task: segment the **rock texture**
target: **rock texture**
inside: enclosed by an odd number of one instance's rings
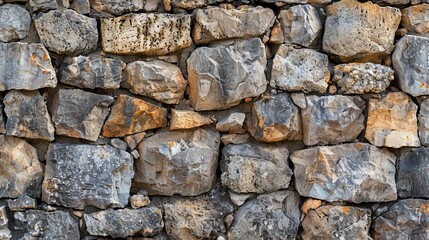
[[[429,149],[425,147],[415,148],[409,150],[402,153],[398,160],[397,165],[397,186],[398,196],[402,198],[416,197],[420,197],[427,198],[429,195],[429,191],[426,190],[429,189],[429,178],[427,177],[427,173],[429,170]]]
[[[418,134],[422,145],[429,146],[429,99],[425,100],[420,103],[420,109],[418,115]]]
[[[110,13],[115,15],[119,15],[131,12],[136,12],[144,10],[145,11],[156,11],[159,6],[158,6],[161,1],[157,0],[112,0],[108,1],[98,0],[91,0],[91,8],[98,12],[105,12]]]
[[[0,42],[9,42],[19,40],[25,38],[28,34],[30,27],[31,21],[31,17],[28,11],[24,8],[18,5],[6,4],[0,6]]]
[[[164,0],[164,5],[176,8],[189,9],[189,10],[197,8],[206,6],[210,4],[222,3],[226,0]]]
[[[0,238],[8,240],[9,239],[12,237],[10,229],[8,228],[8,224],[9,222],[5,206],[1,206],[3,207],[0,207]]]
[[[23,211],[27,209],[32,209],[36,208],[36,200],[30,197],[24,195],[16,199],[13,199],[7,200],[9,210],[12,211]]]
[[[219,132],[239,133],[243,133],[246,131],[243,129],[243,125],[246,117],[244,113],[234,112],[219,120],[216,125],[216,130],[221,131]]]
[[[23,0],[23,2],[28,2],[28,4],[33,12],[34,13],[40,11],[46,11],[60,9],[67,9],[70,5],[69,1],[67,0]]]
[[[429,37],[429,4],[421,4],[419,5],[411,6],[402,10],[402,14],[401,25],[406,28],[409,32],[411,32],[428,37]]]
[[[190,129],[214,123],[213,119],[210,118],[199,114],[199,113],[193,111],[187,110],[176,110],[172,109],[171,114],[170,130]]]

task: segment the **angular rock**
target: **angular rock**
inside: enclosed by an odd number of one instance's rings
[[[124,141],[118,138],[114,138],[110,140],[110,145],[112,145],[112,146],[121,150],[126,151],[128,147],[128,144]]]
[[[60,9],[62,10],[68,8],[70,4],[69,5],[69,0],[23,0],[26,2],[28,1],[30,7],[32,11],[33,12],[42,11],[46,11]],[[73,0],[75,1],[77,0]]]
[[[142,190],[139,191],[139,192],[131,197],[130,198],[129,200],[131,207],[135,209],[138,208],[144,207],[150,204],[151,201],[150,200],[148,196],[146,191]]]
[[[0,102],[0,134],[5,134],[6,132],[6,118],[4,112],[4,107]]]
[[[90,1],[88,0],[72,0],[74,1],[70,4],[70,8],[81,14],[89,14],[91,10],[90,3]]]
[[[280,4],[281,6],[284,4],[295,4],[293,3],[300,4],[326,4],[331,2],[333,0],[259,0],[262,2],[269,3],[273,3]]]
[[[310,210],[302,222],[303,231],[302,238],[303,240],[314,239],[372,239],[369,232],[371,221],[371,209],[348,206],[338,206],[326,205],[318,208],[314,210]]]
[[[347,64],[342,64],[335,66],[334,71],[334,75],[331,81],[335,82],[339,89],[338,90],[339,93],[352,94],[377,93],[383,92],[390,85],[390,81],[394,80],[394,71],[389,67],[378,64],[368,63],[351,63]]]
[[[7,200],[9,210],[12,211],[23,211],[27,209],[32,209],[36,208],[36,200],[30,197],[24,195],[16,199]]]
[[[218,4],[223,2],[226,0],[165,0],[163,1],[165,6],[171,6],[175,8],[180,8],[190,10],[197,8],[198,8],[213,4]]]
[[[338,95],[322,96],[310,95],[305,97],[306,107],[301,110],[303,131],[303,140],[305,145],[328,144],[336,144],[344,142],[354,141],[364,128],[364,122],[365,118],[363,114],[365,107],[365,102],[360,96],[348,96]]]
[[[56,87],[57,81],[55,71],[51,63],[51,59],[48,52],[42,44],[38,44],[32,43],[30,44],[18,42],[20,43],[0,43],[0,91],[15,89],[33,90],[48,87]]]
[[[420,34],[426,37],[429,37],[429,4],[421,4],[419,5],[411,6],[402,10],[402,16],[401,25],[406,28],[409,32],[413,32],[419,34]]]
[[[224,134],[221,136],[221,140],[223,144],[227,145],[228,144],[241,144],[249,141],[250,137],[251,136],[247,133],[243,134]]]
[[[62,144],[51,144],[46,154],[47,158],[47,162],[44,179],[42,186],[42,200],[49,204],[54,204],[77,209],[82,209],[88,206],[94,206],[103,209],[110,207],[122,207],[126,206],[128,202],[131,180],[134,175],[133,164],[133,160],[130,154],[124,151],[120,150],[108,145]]]
[[[283,33],[281,25],[279,21],[277,20],[276,20],[272,28],[271,27],[270,38],[269,42],[273,44],[282,44],[284,41],[284,33]]]
[[[46,13],[40,13],[35,16],[34,19],[35,26],[42,43],[50,50],[59,54],[74,55],[84,55],[96,50],[97,46],[98,38],[97,22],[96,19],[82,15],[72,10],[54,10]]]
[[[276,88],[290,92],[294,91],[315,92],[325,93],[330,79],[330,73],[328,69],[329,60],[327,55],[315,51],[310,49],[297,49],[292,46],[285,45],[281,45],[278,50],[274,58],[271,74],[271,80],[270,85],[274,88]]]
[[[124,139],[127,143],[130,149],[133,150],[137,147],[137,146],[142,140],[146,135],[146,133],[144,132],[140,133],[139,133],[131,135],[125,136]]]
[[[79,89],[59,89],[52,104],[53,121],[55,124],[56,134],[76,138],[80,138],[95,142],[98,138],[105,120],[109,112],[109,107],[114,101],[114,97],[84,91]]]
[[[6,127],[7,135],[10,135],[34,139],[40,139],[50,141],[54,140],[55,129],[48,111],[44,97],[37,91],[22,91],[12,90],[7,93],[3,102],[5,105],[5,111],[7,118]]]
[[[429,177],[427,173],[429,170],[429,148],[423,147],[419,148],[413,148],[402,153],[398,160],[397,165],[397,185],[398,197],[405,198],[415,197],[424,198],[429,198]]]
[[[189,87],[189,98],[195,110],[199,111],[225,109],[239,104],[242,99],[258,96],[264,92],[267,84],[264,72],[267,62],[264,44],[257,37],[249,40],[237,40],[228,45],[212,47],[200,47],[193,51],[191,55],[187,60],[187,64]]]
[[[325,147],[323,146],[300,150],[293,152],[290,157],[294,165],[295,186],[301,196],[310,197],[330,201],[347,201],[355,203],[368,202],[384,202],[396,200],[397,196],[395,181],[395,164],[396,156],[385,149],[379,149],[369,144],[363,143],[352,143]]]
[[[208,125],[214,123],[214,120],[208,117],[202,115],[196,112],[189,110],[180,110],[172,109],[171,112],[170,130],[192,129],[193,128],[199,127],[204,125]]]
[[[307,215],[310,210],[320,208],[318,207],[322,206],[322,201],[317,199],[309,198],[308,197],[302,205],[301,209],[303,213]]]
[[[427,99],[420,103],[420,110],[418,116],[418,132],[421,144],[427,146],[429,146],[429,99]]]
[[[79,57],[66,58],[63,62],[60,75],[60,82],[65,84],[83,88],[93,89],[97,88],[106,89],[115,89],[120,88],[120,84],[122,81],[122,71],[124,64],[122,61],[109,58],[101,58],[97,56],[91,56],[87,57],[83,56],[77,56]]]
[[[105,12],[110,13],[116,15],[121,15],[126,13],[142,11],[142,10],[146,11],[156,11],[161,1],[159,0],[111,0],[107,1],[103,0],[91,0],[91,6],[95,11],[100,12]]]
[[[147,208],[133,209],[109,209],[89,214],[84,214],[85,224],[89,233],[89,234],[99,236],[110,236],[114,238],[124,238],[128,236],[132,236],[138,233],[144,236],[152,236],[162,231],[164,225],[163,222],[161,209],[154,207]]]
[[[142,14],[130,14],[114,18],[105,18],[101,19],[101,43],[104,51],[109,53],[120,54],[136,54],[138,53],[150,55],[164,55],[175,51],[184,48],[191,46],[192,40],[190,36],[191,20],[189,15],[153,14],[140,13]],[[123,24],[125,22],[128,24]]]
[[[292,171],[288,165],[289,150],[284,146],[279,146],[266,144],[246,143],[235,145],[227,145],[222,149],[221,172],[222,170],[221,179],[222,184],[237,193],[257,193],[270,192],[288,188],[292,175]]]
[[[7,209],[3,206],[1,206],[0,209],[0,239],[4,240],[8,240],[12,238],[11,232],[9,228],[8,227],[8,222],[9,222],[6,210]]]
[[[247,199],[254,196],[256,194],[250,193],[237,193],[230,191],[229,192],[229,196],[231,201],[234,205],[239,206],[243,205]]]
[[[209,191],[212,187],[214,183],[216,175],[218,154],[220,142],[220,137],[218,132],[209,128],[199,128],[192,131],[183,131],[163,132],[144,139],[138,146],[140,158],[135,161],[136,169],[136,175],[134,179],[133,186],[142,189],[147,190],[150,195],[164,195],[171,196],[174,194],[179,194],[183,196],[194,196]]]
[[[341,62],[369,62],[380,63],[383,58],[391,53],[394,48],[394,37],[401,18],[401,14],[399,9],[390,7],[381,7],[370,2],[361,3],[355,0],[341,0],[343,1],[333,3],[327,7],[327,16],[325,24],[325,32],[323,36],[323,51],[329,54],[335,60]],[[344,31],[347,31],[346,35]]]
[[[216,125],[216,130],[221,131],[219,132],[239,133],[243,133],[246,131],[243,129],[243,125],[245,120],[245,114],[243,113],[238,112],[234,112],[221,119]]]
[[[129,88],[131,92],[150,97],[167,104],[178,104],[183,97],[187,86],[187,82],[183,76],[180,68],[173,64],[158,60],[148,62],[142,61],[137,61],[127,64],[124,76],[125,80],[122,84],[124,87]]]
[[[392,55],[392,59],[393,67],[398,77],[400,89],[405,92],[413,96],[429,95],[429,84],[426,79],[429,79],[429,62],[427,58],[427,52],[429,52],[429,38],[417,36],[407,35],[397,41],[395,50]]]
[[[317,46],[322,34],[323,25],[316,8],[310,5],[297,5],[293,6],[286,10],[281,10],[279,14],[279,21],[281,25],[284,36],[284,41],[287,43],[297,44],[302,46],[307,47],[313,48]]]
[[[420,141],[417,132],[418,128],[417,121],[417,106],[408,95],[402,92],[391,92],[381,99],[376,99],[372,98],[369,100],[368,115],[366,126],[365,138],[372,144],[379,147],[383,146],[387,147],[398,148],[406,146],[420,146]]]
[[[236,9],[230,9],[215,7],[204,9],[198,9],[196,12],[195,25],[193,29],[193,38],[196,44],[205,44],[213,41],[226,39],[255,37],[260,36],[267,32],[272,25],[274,24],[275,18],[274,12],[268,8],[243,6]]]
[[[18,5],[9,4],[5,4],[0,6],[0,42],[9,42],[19,40],[25,38],[28,34],[30,27],[31,21],[31,17],[28,11],[24,8]]]
[[[288,191],[278,191],[272,193],[259,195],[255,198],[248,201],[244,204],[236,211],[233,223],[229,230],[228,235],[228,240],[253,239],[280,239],[291,240],[297,237],[301,213],[299,209],[299,196],[296,192]]]

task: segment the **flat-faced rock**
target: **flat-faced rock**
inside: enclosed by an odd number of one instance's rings
[[[294,165],[295,186],[301,196],[311,197],[331,202],[336,201],[347,201],[356,203],[367,202],[384,202],[396,200],[397,196],[395,180],[395,164],[396,156],[385,149],[380,149],[367,143],[352,143],[333,146],[322,146],[296,151],[291,154],[290,158]]]
[[[342,64],[335,66],[334,71],[334,75],[332,81],[337,84],[338,89],[338,93],[353,94],[376,93],[382,92],[389,87],[391,81],[394,80],[394,71],[389,67],[378,64],[368,63],[350,63],[348,64]]]
[[[243,133],[246,131],[242,128],[245,120],[245,113],[238,112],[234,112],[230,114],[229,114],[223,118],[218,121],[216,125],[216,130],[221,131],[219,132],[239,133]]]
[[[417,132],[418,128],[417,121],[417,106],[408,95],[402,92],[391,92],[382,98],[378,99],[371,98],[369,101],[368,112],[368,117],[366,127],[365,138],[372,144],[379,147],[383,146],[387,147],[398,148],[406,146],[420,146],[420,141]]]
[[[279,93],[276,95],[266,96],[252,104],[251,111],[246,121],[246,128],[255,139],[265,142],[275,142],[285,140],[302,140],[302,128],[300,110],[293,102],[288,93]]]
[[[250,134],[246,133],[244,134],[222,134],[221,139],[222,143],[226,145],[229,144],[240,144],[248,142],[251,137]]]
[[[217,40],[255,37],[263,35],[273,24],[275,20],[274,12],[270,8],[243,6],[236,9],[229,9],[217,7],[210,7],[206,9],[199,9],[196,11],[195,24],[193,30],[193,38],[196,44],[205,44]]]
[[[171,112],[170,130],[192,129],[193,128],[199,127],[204,125],[208,125],[214,123],[214,120],[208,117],[202,115],[197,112],[189,110],[180,110],[172,109]]]
[[[222,150],[222,159],[220,164],[222,173],[221,178],[222,184],[237,193],[257,193],[270,192],[288,188],[292,175],[292,171],[288,165],[289,150],[284,146],[280,146],[258,143],[243,143],[245,144],[232,145],[234,144],[226,145]]]
[[[326,92],[330,78],[330,73],[328,69],[329,60],[327,55],[318,52],[310,49],[297,49],[292,46],[285,45],[281,45],[278,50],[274,58],[271,74],[271,80],[270,84],[272,87],[291,92],[295,91],[314,92],[318,92],[322,93]]]
[[[28,2],[28,4],[33,13],[40,11],[46,11],[59,9],[63,10],[68,8],[70,5],[70,4],[69,0],[23,0],[23,2]]]
[[[146,61],[137,61],[127,64],[124,76],[125,80],[122,84],[123,87],[129,88],[131,92],[150,97],[167,104],[178,104],[183,97],[187,86],[187,82],[183,76],[180,68],[173,64],[158,60],[148,62]]]
[[[164,225],[163,222],[161,209],[154,207],[146,207],[148,208],[132,209],[109,209],[89,214],[84,214],[85,224],[90,235],[101,236],[110,236],[114,238],[125,238],[128,236],[132,236],[138,233],[144,236],[152,236],[158,233],[162,230]]]
[[[90,3],[90,1],[88,0],[73,0],[71,4],[70,3],[70,8],[81,14],[89,14],[91,10]]]
[[[223,2],[226,0],[165,0],[163,1],[167,10],[167,6],[184,9],[191,10],[196,8],[200,8],[206,6],[210,4],[218,4]]]
[[[105,120],[109,112],[109,107],[114,101],[114,97],[84,91],[79,89],[59,89],[52,104],[52,119],[55,124],[56,134],[76,138],[80,138],[95,142],[98,138]]]
[[[152,55],[164,55],[175,51],[184,48],[191,46],[192,40],[190,35],[191,19],[189,15],[171,14],[162,14],[143,13],[139,14],[129,14],[114,18],[105,18],[101,19],[101,43],[104,51],[109,53],[120,54],[136,54],[138,53]],[[126,22],[128,24],[122,24]]]
[[[275,3],[280,5],[281,6],[285,5],[286,4],[323,4],[327,4],[331,2],[333,0],[260,0],[261,2],[270,3]]]
[[[145,139],[139,144],[138,149],[140,158],[135,161],[136,169],[136,175],[133,181],[135,187],[147,190],[150,195],[164,195],[171,196],[174,194],[179,194],[183,196],[194,196],[209,191],[212,187],[214,183],[216,175],[220,141],[220,134],[215,130],[208,128],[199,128],[195,130],[183,131],[171,131],[159,133]]]
[[[35,26],[42,43],[50,50],[59,54],[75,55],[87,54],[97,49],[98,36],[97,23],[96,18],[91,18],[84,15],[80,14],[73,10],[53,10],[46,13],[40,13],[35,16],[34,19]]]
[[[10,135],[34,139],[40,139],[50,141],[54,140],[55,129],[48,111],[44,97],[37,91],[22,91],[12,90],[7,93],[4,99],[5,108],[4,108],[7,118],[6,126],[7,134]]]
[[[264,72],[267,62],[266,58],[265,47],[261,40],[257,38],[246,40],[238,40],[233,42],[228,45],[223,45],[212,47],[202,47],[195,49],[187,60],[187,64],[189,87],[189,96],[191,103],[195,110],[199,111],[208,110],[225,109],[239,104],[242,99],[254,97],[258,96],[265,91],[267,83]]]
[[[112,108],[109,116],[102,130],[102,135],[105,137],[121,137],[137,133],[156,128],[165,127],[167,122],[166,115],[166,110],[163,108],[147,102],[143,100],[125,95],[120,95],[116,100]]]
[[[108,145],[65,144],[56,143],[50,145],[46,155],[47,160],[42,190],[42,200],[49,204],[54,204],[77,209],[82,209],[87,206],[94,206],[103,209],[110,207],[125,207],[128,203],[129,193],[131,185],[131,180],[134,176],[133,161],[131,154]]]
[[[28,34],[29,28],[30,30],[31,18],[29,12],[24,8],[18,5],[9,4],[5,4],[0,6],[0,42],[7,42],[19,40],[25,38]]]
[[[9,220],[7,215],[6,208],[5,206],[1,206],[0,209],[0,237],[1,239],[8,240],[12,238],[11,232],[9,228],[8,227]]]
[[[144,132],[140,133],[138,133],[131,135],[125,136],[124,139],[127,143],[130,149],[133,150],[137,147],[137,146],[142,140],[146,135],[146,133]]]
[[[110,13],[116,15],[121,15],[126,13],[142,11],[156,11],[161,1],[159,0],[111,0],[107,1],[101,0],[92,0],[90,1],[92,9],[98,12],[103,12]]]
[[[427,53],[429,50],[429,38],[417,36],[406,35],[397,42],[395,50],[392,55],[392,59],[393,67],[397,75],[400,88],[405,92],[413,96],[429,95],[429,84],[426,79],[429,79],[429,62],[427,57]]]
[[[60,82],[65,84],[83,88],[93,89],[97,88],[106,89],[115,89],[119,88],[122,81],[122,70],[125,65],[122,61],[110,58],[101,58],[97,56],[77,56],[79,57],[66,58],[63,62],[60,72]]]
[[[420,109],[418,115],[418,132],[421,144],[427,146],[429,146],[429,99],[422,101],[419,106]]]
[[[398,160],[397,165],[397,185],[398,197],[405,198],[415,197],[424,198],[429,198],[429,177],[426,175],[429,170],[429,148],[423,147],[419,148],[413,148],[409,150],[402,152]]]
[[[35,199],[25,195],[22,196],[16,199],[13,199],[7,200],[9,210],[12,211],[23,211],[27,209],[32,209],[36,208],[36,201]]]
[[[365,118],[363,114],[365,107],[365,102],[360,96],[348,96],[338,95],[322,96],[310,95],[305,97],[306,103],[306,107],[301,110],[303,131],[303,140],[305,145],[328,144],[336,144],[355,140],[364,128],[364,122]]]
[[[57,80],[55,71],[51,63],[51,59],[48,52],[42,44],[30,43],[32,44],[22,43],[0,43],[0,91],[15,89],[35,90],[41,88],[49,87],[54,88],[57,84]]]
[[[327,53],[334,59],[340,62],[369,62],[380,63],[383,58],[391,53],[394,48],[394,43],[395,33],[398,27],[401,17],[401,13],[399,9],[391,7],[382,7],[369,1],[370,2],[361,3],[355,0],[341,0],[343,1],[333,3],[327,7],[327,16],[325,24],[325,32],[323,36],[323,51]]]
[[[421,5],[416,5],[405,8],[402,11],[402,16],[401,25],[406,28],[409,32],[420,34],[424,36],[429,37],[429,4],[419,4]]]

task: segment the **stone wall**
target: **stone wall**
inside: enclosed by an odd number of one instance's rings
[[[429,0],[376,0],[372,2],[317,0],[0,0],[0,239],[163,239],[187,240],[214,239],[220,240],[289,239],[429,239],[429,42]]]

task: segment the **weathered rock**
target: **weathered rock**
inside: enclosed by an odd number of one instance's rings
[[[84,91],[79,89],[59,89],[55,99],[52,104],[52,117],[55,124],[56,134],[76,138],[80,138],[92,141],[96,141],[98,138],[105,120],[109,112],[109,107],[114,101],[114,97]]]
[[[221,131],[219,132],[239,133],[243,133],[246,131],[243,129],[243,125],[245,120],[245,114],[243,113],[237,112],[233,112],[220,120],[216,125],[216,130]]]
[[[214,120],[208,117],[202,115],[196,112],[189,110],[180,110],[172,109],[171,112],[170,130],[192,129],[193,128],[199,127],[204,125],[208,125],[214,123]]]
[[[355,140],[364,128],[364,122],[365,118],[363,114],[365,107],[365,102],[360,96],[348,96],[338,95],[322,96],[310,95],[305,97],[306,103],[306,107],[301,110],[303,131],[303,140],[305,145],[328,144],[336,144]]]
[[[6,132],[6,122],[5,115],[3,111],[4,111],[4,107],[0,102],[0,134],[5,134]]]
[[[124,87],[129,88],[131,92],[150,97],[167,104],[178,104],[183,97],[186,89],[187,83],[182,74],[180,68],[173,64],[158,60],[149,62],[141,61],[137,61],[127,64],[125,72],[125,80],[122,84]]]
[[[151,201],[150,200],[148,196],[147,197],[147,192],[143,190],[140,190],[138,193],[133,195],[129,200],[131,207],[135,209],[138,208],[144,207],[150,204]]]
[[[6,208],[3,206],[1,206],[0,209],[0,239],[5,240],[11,239],[12,237],[10,229],[8,227],[8,223],[9,221],[7,215]]]
[[[192,196],[201,194],[210,190],[214,183],[216,174],[220,137],[217,131],[207,128],[200,128],[193,131],[185,131],[163,132],[144,139],[138,146],[140,158],[135,161],[136,169],[136,174],[133,186],[147,190],[150,195],[168,195],[179,194],[183,196]]]
[[[326,147],[322,146],[296,151],[292,153],[290,158],[294,165],[295,186],[301,196],[305,196],[330,201],[347,201],[356,203],[367,202],[382,202],[396,200],[395,169],[396,156],[384,149],[379,149],[369,144],[363,143],[346,144]]]
[[[223,144],[227,145],[228,144],[241,144],[247,142],[252,137],[247,133],[243,134],[224,134],[221,136],[221,140]]]
[[[304,214],[308,214],[308,213],[310,210],[320,208],[318,207],[322,206],[322,201],[317,199],[309,198],[308,197],[302,205],[301,209]]]
[[[398,160],[397,165],[397,187],[398,197],[405,198],[416,197],[429,198],[429,177],[426,175],[429,170],[429,148],[423,147],[419,148],[413,148],[402,153]]]
[[[175,8],[180,8],[189,10],[206,6],[210,4],[216,4],[224,2],[226,0],[165,0],[163,1],[165,6],[171,6]]]
[[[149,103],[143,100],[125,95],[120,95],[116,100],[112,108],[109,116],[103,128],[102,133],[103,137],[120,137],[145,131],[151,129],[162,127],[165,127],[167,122],[165,109]]]
[[[380,5],[383,6],[384,6],[388,5],[393,6],[391,5],[400,7],[402,6],[407,5],[410,3],[410,0],[376,0],[372,2]],[[411,0],[413,1],[415,0]]]
[[[139,53],[153,55],[163,55],[184,48],[191,46],[192,42],[190,35],[190,27],[191,19],[189,15],[180,15],[143,13],[141,14],[131,14],[125,15],[115,18],[105,18],[101,19],[101,41],[104,52],[119,54],[135,54]],[[125,22],[128,24],[123,24]]]
[[[114,138],[110,140],[110,145],[112,145],[112,146],[121,150],[126,151],[128,147],[128,144],[124,141],[118,138]]]
[[[49,204],[55,204],[71,208],[82,209],[87,206],[94,206],[103,209],[110,207],[122,207],[127,206],[131,181],[134,175],[133,164],[133,160],[130,154],[124,151],[120,150],[108,145],[62,144],[51,144],[46,154],[47,158],[47,162],[44,179],[42,186],[42,200]]]
[[[57,211],[49,212],[38,210],[28,210],[24,212],[15,212],[14,215],[15,224],[14,227],[15,230],[24,230],[25,234],[22,239],[34,239],[35,237],[38,239],[54,239],[75,240],[80,238],[79,231],[79,226],[78,221],[73,218],[68,212],[62,211]]]
[[[42,11],[46,11],[60,9],[62,10],[68,8],[70,4],[69,5],[69,0],[23,0],[26,2],[28,1],[30,7],[32,11],[33,12]]]
[[[401,25],[406,28],[409,32],[413,32],[424,36],[429,37],[429,4],[421,4],[419,5],[411,6],[402,10],[402,16]]]
[[[281,25],[284,36],[284,41],[287,43],[297,44],[305,47],[309,47],[313,48],[317,46],[322,34],[323,25],[316,8],[310,5],[297,5],[289,8],[289,9],[280,11],[279,16],[279,21]]]
[[[71,4],[70,3],[70,8],[81,14],[89,14],[91,10],[90,3],[90,1],[88,0],[73,0]]]
[[[400,89],[405,92],[413,96],[429,95],[429,84],[426,79],[429,79],[429,62],[427,59],[427,52],[429,52],[429,38],[409,35],[406,35],[397,42],[395,50],[392,55],[392,59],[393,67],[398,77]]]
[[[246,200],[255,195],[254,193],[237,193],[230,191],[229,192],[229,196],[231,201],[234,205],[239,206],[243,205],[246,201]]]
[[[31,17],[28,11],[24,8],[18,5],[9,4],[5,4],[0,6],[0,42],[9,42],[19,40],[25,38],[28,34],[30,27],[31,21]]]
[[[36,208],[36,200],[30,197],[24,195],[16,199],[7,200],[9,210],[12,211],[23,211],[27,209],[32,209]]]
[[[143,10],[147,12],[153,11],[157,10],[161,1],[159,0],[112,0],[108,1],[100,0],[93,0],[89,2],[91,2],[91,6],[95,11],[100,12],[105,12],[110,13],[116,15],[121,15],[126,13],[142,11]]]
[[[417,133],[418,126],[417,123],[417,106],[408,95],[402,92],[391,92],[381,99],[376,99],[372,98],[369,100],[368,115],[366,126],[365,138],[372,144],[379,147],[383,146],[387,147],[398,148],[406,146],[420,146],[420,142]]]
[[[12,90],[7,93],[4,99],[5,109],[4,108],[7,118],[6,126],[7,134],[10,135],[34,139],[40,139],[50,141],[54,140],[55,129],[48,111],[44,97],[37,91],[20,91]]]
[[[335,66],[334,71],[334,75],[332,80],[339,87],[338,91],[339,93],[352,94],[377,93],[383,92],[390,85],[390,81],[394,80],[394,71],[389,67],[384,66],[379,64],[367,63],[351,63],[347,64],[342,64]]]
[[[46,13],[40,13],[35,16],[34,19],[35,26],[42,43],[50,50],[59,54],[75,55],[87,54],[97,49],[98,36],[97,23],[96,19],[82,15],[73,10],[53,10]]]
[[[293,91],[316,92],[325,93],[330,79],[330,73],[328,69],[329,60],[327,55],[318,52],[310,49],[296,49],[292,46],[285,45],[281,45],[274,58],[271,74],[271,80],[270,84],[272,87],[288,91]]]
[[[284,146],[280,146],[265,144],[246,143],[237,145],[228,145],[223,148],[222,153],[221,169],[222,173],[221,178],[222,184],[237,193],[257,193],[270,192],[288,188],[292,175],[292,171],[288,165],[289,150]]]
[[[267,84],[264,72],[267,63],[264,44],[257,37],[249,40],[238,40],[228,45],[212,47],[201,47],[194,50],[188,59],[187,64],[189,87],[189,97],[195,110],[200,111],[206,110],[225,109],[239,104],[242,99],[258,96],[264,92]]]
[[[151,236],[160,232],[164,226],[163,222],[161,209],[154,207],[147,208],[133,209],[109,209],[89,214],[84,214],[85,223],[89,234],[99,236],[110,236],[114,238],[124,238],[128,236],[132,236],[138,233],[144,236]]]
[[[369,232],[371,221],[371,209],[348,206],[336,206],[328,205],[320,207],[315,210],[310,210],[302,222],[303,231],[302,238],[303,240],[314,239],[365,239],[367,240],[372,239],[369,234]]]
[[[63,62],[61,69],[60,82],[66,84],[82,88],[86,88],[93,89],[97,88],[106,89],[115,89],[119,88],[122,81],[122,71],[124,64],[122,61],[109,58],[101,58],[97,56],[92,56],[88,57],[82,56],[77,56],[79,57],[66,58]]]
[[[0,43],[0,91],[15,89],[35,90],[36,89],[48,87],[55,87],[57,84],[57,80],[54,68],[52,67],[51,60],[48,52],[42,44],[12,43]]]
[[[265,142],[275,142],[285,140],[302,140],[302,127],[300,114],[300,110],[293,102],[288,93],[278,93],[277,95],[267,96],[253,103],[251,109],[250,115],[246,120],[246,128],[255,139]]]
[[[193,38],[196,44],[205,44],[217,40],[254,37],[260,36],[267,32],[273,24],[275,20],[274,12],[270,8],[243,6],[236,9],[230,9],[215,7],[204,9],[198,9],[196,12],[195,25],[193,29]]]
[[[405,199],[399,201],[389,208],[389,210],[374,220],[372,227],[373,234],[376,240],[386,239],[426,239],[429,228],[429,201],[421,199]]]
[[[288,191],[278,191],[272,193],[259,195],[255,198],[248,201],[236,211],[233,223],[229,230],[228,235],[228,240],[253,239],[275,239],[277,240],[296,239],[298,231],[300,219],[299,202],[299,196],[296,192]]]
[[[325,32],[323,36],[323,51],[331,55],[332,58],[340,62],[371,62],[378,63],[394,49],[394,37],[401,18],[401,14],[399,9],[390,7],[381,7],[370,2],[361,3],[355,0],[341,0],[343,1],[333,3],[327,7],[327,16],[325,24]]]
[[[137,146],[142,140],[146,135],[146,133],[144,132],[140,133],[139,133],[131,135],[125,136],[124,139],[127,143],[130,149],[133,150],[137,147]]]
[[[300,4],[326,4],[331,2],[331,0],[260,0],[261,2],[270,3],[274,3],[283,5],[284,4],[295,4],[293,3]]]
[[[418,116],[418,132],[421,144],[427,146],[429,146],[429,99],[427,99],[420,103],[420,110]]]
[[[282,44],[284,41],[284,33],[283,33],[281,25],[279,21],[277,19],[271,29],[269,42],[273,44]]]

